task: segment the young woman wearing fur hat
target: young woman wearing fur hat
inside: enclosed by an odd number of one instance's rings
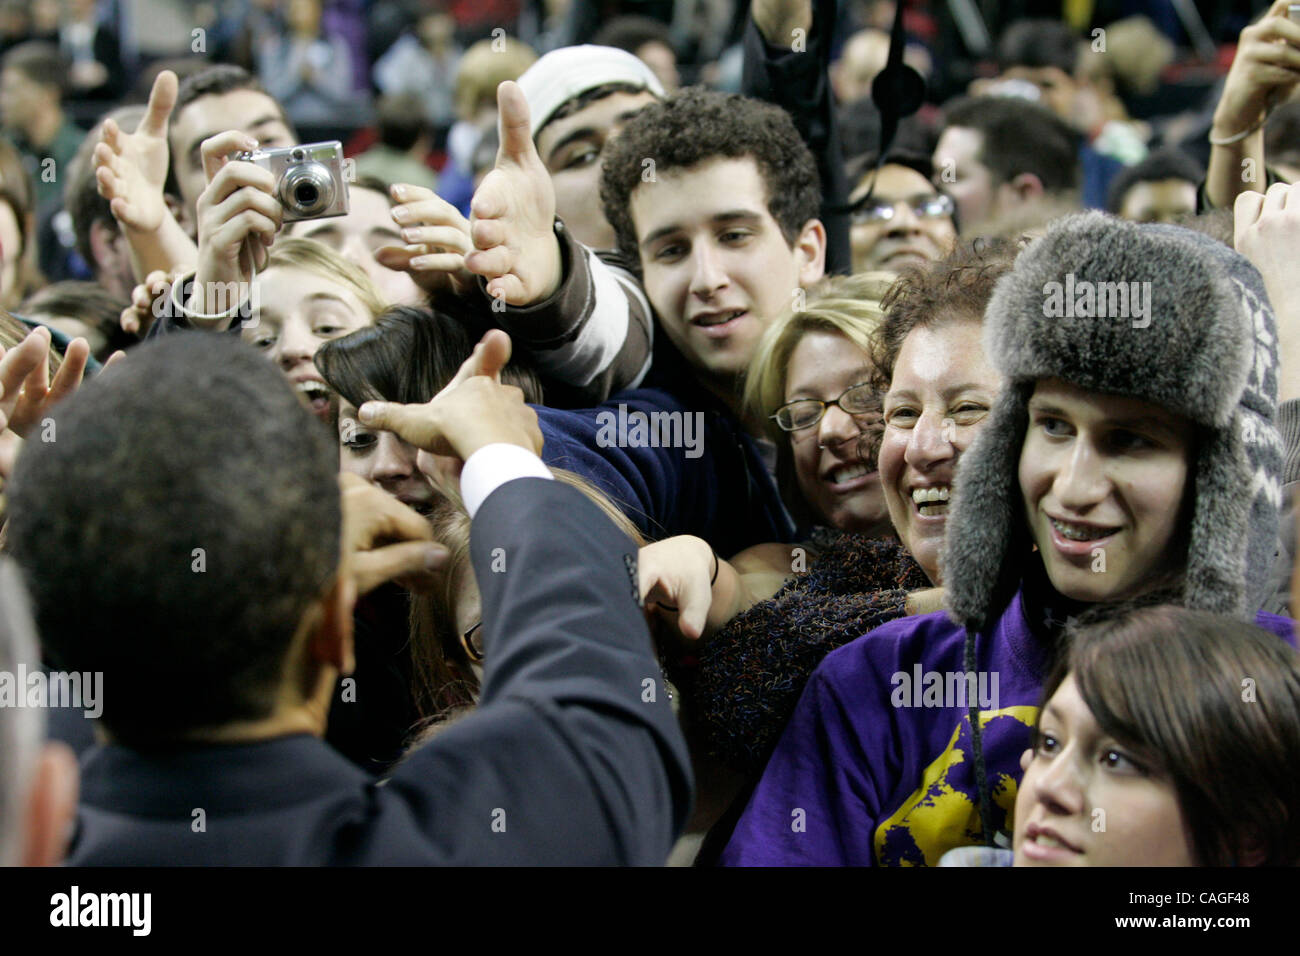
[[[963,461],[948,521],[942,571],[949,611],[892,621],[826,657],[814,675],[721,859],[730,864],[933,864],[952,847],[993,841],[1008,824],[1042,688],[1065,622],[1091,606],[1137,597],[1241,617],[1295,642],[1290,620],[1259,612],[1275,552],[1282,446],[1276,427],[1276,327],[1259,274],[1242,256],[1204,236],[1176,227],[1124,223],[1095,213],[1062,219],[1018,257],[1014,270],[999,282],[985,317],[985,352],[1004,377],[1004,388]]]

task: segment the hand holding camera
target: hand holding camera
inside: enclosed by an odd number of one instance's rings
[[[239,131],[228,131],[204,140],[201,152],[208,184],[196,203],[198,234],[198,262],[196,279],[186,307],[192,314],[203,315],[209,313],[207,290],[219,284],[224,288],[231,288],[230,283],[250,284],[255,271],[265,267],[269,248],[283,220],[283,211],[275,194],[276,180],[270,171],[252,163],[236,160],[236,154],[256,148],[256,141]]]
[[[1226,80],[1223,93],[1214,114],[1210,141],[1220,140],[1227,144],[1242,139],[1261,128],[1269,112],[1300,80],[1300,22],[1290,16],[1290,0],[1276,0],[1262,19],[1242,30],[1235,57]]]
[[[220,287],[222,303],[230,303],[231,282],[242,290],[266,264],[269,249],[282,223],[347,214],[349,208],[341,145],[337,141],[258,151],[256,141],[239,131],[228,131],[205,140],[201,148],[208,185],[197,201],[198,237],[198,269],[187,307],[196,316],[209,314],[208,290]]]

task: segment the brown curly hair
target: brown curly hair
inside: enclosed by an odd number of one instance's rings
[[[689,87],[638,111],[606,149],[600,190],[606,217],[616,233],[618,250],[632,263],[639,263],[637,236],[630,209],[630,196],[641,183],[645,159],[652,159],[657,171],[692,167],[715,158],[737,159],[747,157],[754,159],[768,191],[768,209],[791,247],[806,223],[819,215],[820,185],[814,158],[800,136],[790,116],[781,108],[736,94],[727,94]]]
[[[905,339],[915,327],[932,328],[955,321],[983,322],[985,311],[998,279],[1012,268],[1019,246],[1007,239],[978,239],[973,242],[961,242],[949,256],[936,262],[904,270],[881,302],[885,317],[873,339],[872,357],[875,376],[873,381],[881,395],[889,390],[896,362]]]

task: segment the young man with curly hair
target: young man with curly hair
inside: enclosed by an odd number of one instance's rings
[[[465,258],[467,267],[487,279],[487,292],[527,309],[505,318],[546,323],[553,314],[582,315],[575,337],[612,323],[610,312],[643,316],[648,303],[672,349],[657,342],[647,384],[660,384],[684,398],[701,387],[733,416],[739,414],[739,380],[766,325],[824,273],[826,232],[818,216],[820,193],[815,162],[787,113],[775,106],[736,95],[689,89],[643,107],[627,121],[620,135],[605,146],[600,194],[624,264],[641,278],[638,287],[619,286],[606,266],[589,258],[577,269],[553,221],[554,203],[531,203],[525,191],[537,188],[545,170],[527,133],[527,107],[507,83],[501,91],[502,158],[475,196],[475,251]]]

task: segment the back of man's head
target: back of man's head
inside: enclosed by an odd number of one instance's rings
[[[336,450],[276,368],[251,349],[225,336],[182,334],[140,347],[55,410],[47,424],[50,440],[29,442],[15,470],[9,496],[11,553],[26,573],[38,627],[51,662],[65,670],[103,672],[106,690],[102,718],[105,728],[124,744],[147,746],[270,715],[283,682],[288,652],[307,608],[324,594],[339,565],[341,522]]]
[[[993,188],[1012,181],[1019,175],[1029,173],[1037,177],[1047,193],[1076,189],[1079,183],[1079,135],[1047,108],[1018,97],[983,96],[961,99],[945,108],[945,128],[958,127],[971,129],[983,135],[979,161],[991,171]]]
[[[768,210],[792,246],[804,225],[820,213],[820,184],[815,161],[789,115],[783,109],[755,99],[691,87],[642,108],[626,124],[621,134],[607,148],[600,187],[606,217],[616,233],[618,249],[633,262],[638,261],[636,230],[631,217],[630,198],[639,183],[673,169],[687,169],[715,159],[753,159],[767,188]]]

